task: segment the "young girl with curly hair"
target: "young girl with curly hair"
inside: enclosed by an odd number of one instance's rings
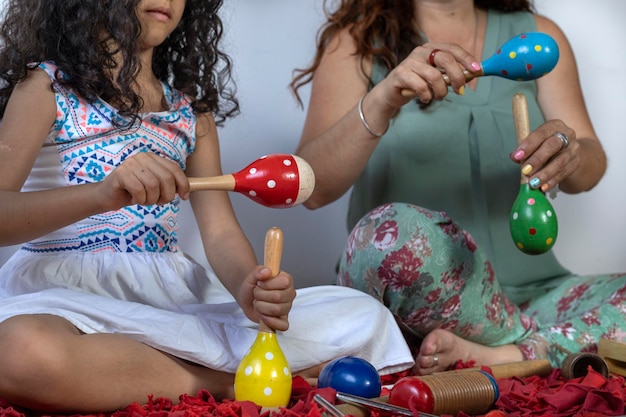
[[[293,372],[314,377],[322,364],[342,355],[358,354],[384,373],[409,368],[413,361],[391,314],[374,299],[355,290],[321,287],[300,290],[297,299],[292,275],[282,271],[271,280],[271,270],[260,265],[235,217],[226,191],[191,191],[187,177],[221,176],[217,125],[237,113],[238,105],[231,80],[231,62],[219,46],[223,28],[218,14],[222,0],[8,0],[0,32],[0,115],[0,245],[23,244],[0,272],[0,397],[14,404],[45,412],[90,413],[117,409],[136,401],[143,404],[150,394],[177,399],[183,393],[194,395],[203,388],[219,399],[233,397],[234,370],[256,336],[259,320],[280,332],[280,343]],[[203,267],[178,248],[177,217],[182,199],[190,199],[211,270]]]

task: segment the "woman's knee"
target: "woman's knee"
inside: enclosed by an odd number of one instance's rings
[[[455,224],[445,213],[427,210],[417,206],[404,203],[390,203],[379,207],[366,214],[354,228],[349,236],[347,247],[340,261],[338,277],[338,284],[356,288],[375,296],[401,317],[409,315],[422,303],[432,303],[429,297],[439,298],[441,290],[460,292],[465,277],[469,277],[478,270],[484,271],[486,261],[470,234]]]
[[[379,207],[366,214],[353,229],[349,236],[346,250],[341,259],[339,268],[340,274],[339,279],[349,281],[363,277],[375,277],[388,284],[397,287],[412,285],[422,276],[437,277],[443,270],[458,268],[458,264],[473,261],[477,247],[471,235],[456,225],[445,213],[427,210],[418,206],[404,203],[390,203]],[[351,286],[349,282],[345,284]]]

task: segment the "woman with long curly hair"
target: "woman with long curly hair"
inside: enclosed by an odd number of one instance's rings
[[[409,368],[414,362],[392,315],[383,305],[357,290],[322,287],[300,290],[297,299],[292,275],[282,271],[274,279],[269,268],[259,265],[252,247],[239,226],[226,191],[191,192],[188,178],[221,176],[217,126],[238,111],[231,75],[231,61],[220,48],[222,25],[218,14],[222,0],[9,0],[0,29],[0,245],[23,244],[0,271],[0,398],[16,405],[53,413],[92,413],[113,410],[136,402],[145,403],[150,395],[174,399],[206,389],[217,399],[233,398],[234,372],[258,333],[258,321],[280,332],[280,343],[292,371],[313,378],[324,363],[342,355],[358,354],[384,373]],[[179,250],[176,221],[182,199],[190,199],[210,268],[205,268]]]
[[[568,353],[596,350],[600,338],[624,340],[626,274],[578,276],[561,265],[552,252],[530,256],[517,248],[511,237],[509,215],[520,188],[520,166],[531,187],[545,193],[558,189],[572,195],[590,190],[603,178],[607,159],[586,109],[573,52],[564,33],[547,17],[536,14],[529,0],[344,0],[325,3],[328,18],[318,34],[317,51],[310,67],[297,71],[291,85],[295,91],[311,82],[311,94],[302,136],[296,152],[310,163],[316,175],[316,189],[305,205],[313,209],[329,204],[351,189],[348,215],[349,241],[339,264],[338,283],[365,291],[385,303],[403,325],[416,353],[416,371],[423,375],[443,370],[461,360],[487,365],[546,357],[557,367]],[[552,71],[536,80],[524,81],[495,77],[464,77],[481,70],[481,64],[510,39],[528,32],[545,32],[557,42],[560,58]],[[512,99],[517,92],[526,96],[532,132],[518,144],[512,114]]]

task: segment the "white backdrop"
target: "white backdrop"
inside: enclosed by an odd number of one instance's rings
[[[619,120],[626,115],[626,99],[622,91],[623,72],[626,67],[626,55],[623,48],[626,31],[623,21],[626,16],[626,3],[622,0],[605,0],[598,2],[583,0],[537,0],[535,4],[539,12],[554,19],[567,33],[576,54],[587,104],[596,128],[609,156],[609,169],[601,184],[589,193],[570,196],[561,193],[553,203],[559,217],[559,236],[554,251],[566,266],[579,273],[626,272],[626,193],[623,183],[626,178],[626,145]],[[323,19],[322,0],[238,0],[226,2],[223,15],[226,29],[228,51],[234,60],[242,114],[227,123],[220,131],[224,173],[230,173],[238,171],[260,156],[271,153],[292,153],[295,149],[305,116],[288,89],[293,69],[307,65],[312,58],[315,34]],[[347,207],[347,195],[333,204],[312,212],[300,206],[288,209],[271,209],[258,205],[242,195],[231,193],[234,206],[243,227],[261,259],[265,231],[272,226],[281,227],[286,235],[282,267],[293,274],[298,287],[332,283],[334,279],[334,267],[346,240],[345,214]],[[203,263],[204,256],[189,207],[183,206],[180,238],[183,249]],[[14,248],[1,248],[0,263],[8,257]],[[302,90],[306,104],[308,98],[308,88]]]

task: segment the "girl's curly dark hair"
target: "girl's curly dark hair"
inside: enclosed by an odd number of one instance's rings
[[[419,29],[414,25],[415,15],[413,0],[336,0],[337,6],[331,11],[328,4],[330,0],[324,0],[324,9],[327,20],[318,32],[316,49],[316,53],[312,64],[307,68],[295,70],[293,79],[290,86],[298,101],[302,105],[298,90],[312,80],[313,74],[318,67],[322,57],[331,40],[343,29],[348,28],[355,42],[357,49],[356,53],[361,56],[361,62],[369,58],[373,58],[390,70],[399,64],[415,47],[424,43],[419,33]],[[525,11],[532,12],[533,8],[530,0],[474,0],[475,6],[484,9],[493,9],[505,12]],[[371,82],[371,78],[363,70],[363,73]]]
[[[137,39],[141,29],[135,10],[141,0],[7,0],[0,30],[0,117],[3,116],[9,98],[16,84],[25,79],[33,65],[47,60],[54,61],[68,77],[67,83],[90,102],[99,97],[116,105],[121,115],[130,119],[130,124],[136,120],[143,104],[136,92],[135,79],[140,67]],[[231,76],[232,64],[230,57],[218,48],[223,32],[222,22],[218,15],[223,0],[187,0],[184,14],[177,28],[153,53],[153,70],[158,79],[192,97],[192,108],[199,113],[212,112],[218,124],[239,112],[239,104],[234,94],[236,89]],[[113,81],[109,75],[116,64],[115,56],[123,57],[117,78]]]

